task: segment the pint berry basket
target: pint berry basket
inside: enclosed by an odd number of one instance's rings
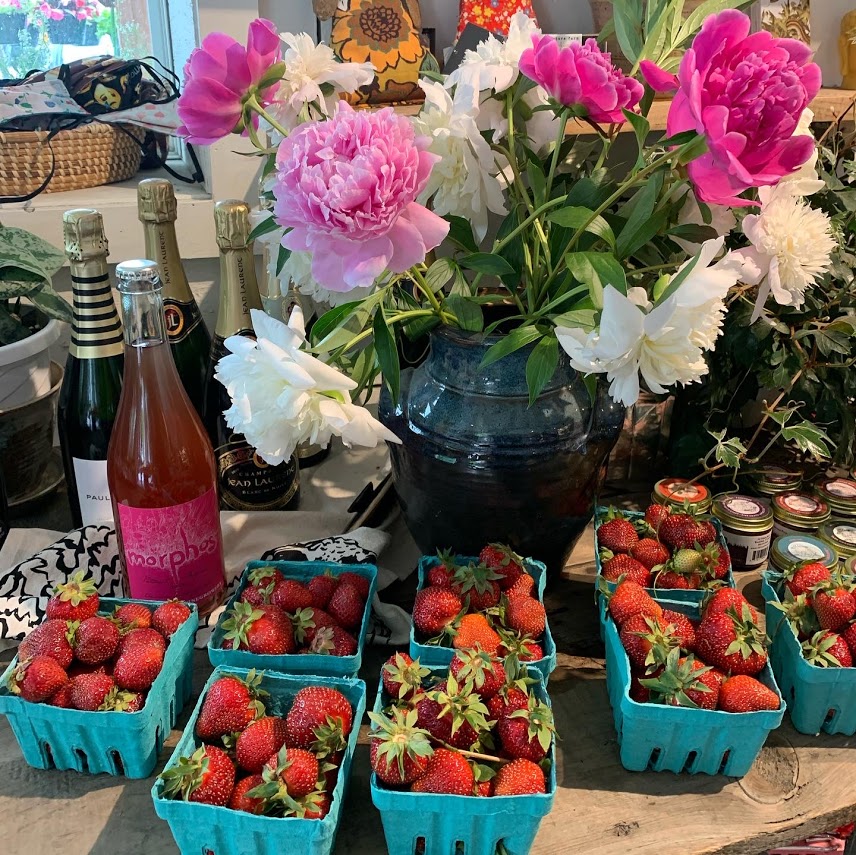
[[[546,758],[550,761],[550,772],[546,776],[547,790],[545,794],[482,797],[408,792],[386,788],[379,782],[375,773],[371,774],[371,791],[373,804],[380,811],[389,855],[414,855],[423,851],[427,855],[449,855],[461,851],[469,855],[495,855],[498,845],[502,842],[508,855],[529,855],[542,819],[552,810],[556,790],[555,739]],[[537,681],[532,689],[541,701],[550,706],[545,680],[539,669],[530,666],[528,676]],[[381,713],[390,701],[381,684],[374,705],[374,713]],[[449,667],[435,667],[430,669],[435,676],[445,677]]]
[[[191,694],[193,643],[198,624],[198,615],[195,605],[188,603],[191,613],[172,636],[167,646],[162,669],[149,690],[144,707],[136,712],[112,711],[83,711],[27,702],[8,690],[8,680],[17,664],[17,656],[0,678],[0,713],[6,715],[27,763],[35,768],[69,770],[92,774],[101,773],[132,778],[146,778],[152,773],[164,742]],[[109,616],[116,607],[128,603],[141,603],[153,610],[161,603],[152,601],[108,598],[100,598],[98,614]]]
[[[629,697],[631,678],[630,663],[620,639],[618,629],[607,611],[605,599],[600,597],[600,609],[606,647],[606,667],[607,687],[619,743],[622,766],[631,771],[664,771],[742,777],[748,772],[770,733],[780,725],[786,708],[783,700],[777,711],[734,713],[636,702]],[[683,613],[694,620],[700,618],[700,606],[662,598],[657,601],[665,608]],[[756,678],[781,696],[769,663]]]
[[[851,736],[856,734],[856,667],[819,667],[811,664],[803,657],[801,645],[793,628],[783,613],[774,605],[781,602],[783,595],[783,582],[780,574],[768,570],[763,575],[762,590],[765,600],[765,612],[767,632],[771,640],[770,659],[787,705],[793,726],[800,733],[816,735],[821,732]]]
[[[419,643],[416,638],[416,631],[411,623],[410,634],[410,656],[414,659],[419,658],[421,663],[427,667],[442,666],[449,667],[456,652],[455,648]],[[546,681],[557,666],[557,653],[555,643],[547,620],[541,644],[544,651],[544,657],[538,660],[530,661],[525,664],[537,669]],[[542,601],[547,577],[546,566],[541,562],[527,558],[524,562],[524,568],[535,580],[535,589],[538,599]],[[422,590],[425,586],[429,570],[441,562],[436,556],[423,556],[420,560],[418,568],[418,590]],[[478,557],[456,556],[455,559],[458,564],[478,563]]]
[[[371,606],[377,587],[377,567],[369,564],[338,564],[320,561],[297,562],[281,561],[251,561],[247,565],[237,588],[220,617],[208,643],[208,654],[212,665],[261,670],[270,670],[291,674],[313,674],[343,677],[355,677],[361,665],[366,636],[371,614]],[[239,601],[242,593],[249,583],[249,574],[258,567],[274,567],[287,579],[293,579],[305,584],[315,576],[323,574],[329,570],[335,577],[346,572],[356,573],[368,579],[370,583],[369,593],[361,625],[355,637],[357,642],[357,652],[351,656],[336,656],[311,653],[301,654],[255,654],[245,650],[224,649],[222,645],[224,636],[223,624],[235,603]]]
[[[166,798],[163,794],[163,781],[158,777],[151,792],[156,814],[167,822],[182,855],[199,855],[208,851],[220,855],[280,855],[299,852],[303,855],[332,855],[348,785],[351,767],[366,703],[366,688],[363,680],[287,675],[268,672],[262,676],[261,688],[270,694],[264,700],[268,715],[285,716],[298,690],[308,686],[325,686],[340,691],[352,705],[354,721],[333,793],[329,813],[321,820],[256,815],[223,807]],[[165,769],[177,766],[180,757],[188,756],[202,744],[195,734],[195,726],[205,697],[211,685],[221,677],[233,675],[246,680],[248,670],[218,666],[211,675]]]

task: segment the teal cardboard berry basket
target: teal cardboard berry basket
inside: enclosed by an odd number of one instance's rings
[[[629,660],[620,640],[617,627],[607,612],[605,600],[600,597],[600,610],[606,645],[607,687],[619,743],[622,766],[631,771],[668,771],[742,777],[748,772],[771,731],[780,726],[785,710],[784,700],[777,711],[734,713],[635,702],[629,695],[631,676]],[[697,604],[659,599],[664,608],[680,612],[695,620],[701,615]],[[769,663],[757,678],[781,696]]]
[[[220,616],[208,643],[208,654],[212,665],[261,670],[269,670],[292,674],[323,674],[340,677],[355,677],[361,665],[366,635],[370,619],[371,607],[377,584],[377,567],[369,564],[340,564],[318,561],[299,562],[279,561],[252,561],[247,564],[238,587]],[[249,584],[249,574],[256,568],[274,566],[284,577],[306,584],[314,577],[330,570],[335,577],[346,572],[356,573],[368,579],[370,583],[369,595],[359,632],[355,636],[357,643],[357,653],[351,656],[336,656],[321,654],[256,654],[243,650],[231,650],[222,648],[224,633],[222,626],[230,609],[239,600],[244,589]]]
[[[322,686],[338,689],[353,706],[354,720],[327,816],[319,820],[262,816],[222,807],[171,799],[163,796],[163,782],[159,776],[151,790],[156,814],[167,822],[182,855],[199,855],[208,851],[220,855],[281,855],[298,852],[302,855],[330,855],[333,850],[346,794],[353,757],[366,704],[366,686],[359,679],[277,674],[268,672],[263,674],[261,688],[270,694],[264,701],[269,715],[285,716],[297,692],[306,686]],[[213,682],[224,676],[232,675],[246,679],[248,670],[218,666],[211,675],[165,769],[176,766],[180,757],[188,756],[202,744],[195,734],[195,726],[206,694]]]
[[[103,773],[131,778],[146,778],[152,773],[162,746],[191,694],[193,643],[198,624],[198,614],[194,605],[187,603],[192,609],[191,615],[172,636],[166,650],[162,669],[149,690],[144,707],[136,712],[102,711],[83,711],[27,702],[8,690],[8,680],[18,662],[16,657],[0,678],[0,713],[6,715],[27,763],[41,769],[73,770],[84,773]],[[107,616],[118,606],[132,602],[141,603],[153,610],[161,603],[142,600],[101,598],[98,613]]]
[[[666,596],[673,601],[689,603],[701,603],[706,593],[704,590],[695,590],[647,588],[648,593],[660,597]],[[597,582],[602,579],[602,568],[597,541],[597,530],[609,510],[607,507],[597,506],[595,514],[595,542],[594,547]],[[727,544],[724,538],[720,521],[713,517],[709,517],[717,532],[717,544],[728,552]],[[731,567],[723,581],[727,587],[736,587],[735,579]],[[622,511],[631,521],[644,518],[644,513],[633,511]],[[614,590],[615,583],[604,580],[610,590]]]
[[[787,704],[793,726],[801,733],[816,735],[821,732],[851,736],[856,734],[856,667],[820,667],[810,664],[802,654],[801,643],[785,615],[773,605],[781,602],[783,595],[783,580],[781,574],[771,571],[763,573],[762,590],[766,602],[765,611],[767,631],[771,641],[770,658],[775,675]]]
[[[423,841],[425,855],[453,855],[461,844],[466,855],[495,855],[499,843],[503,844],[508,855],[528,855],[542,820],[552,809],[556,791],[555,754],[555,739],[547,756],[550,761],[550,773],[546,775],[547,793],[518,796],[493,796],[488,798],[442,794],[414,793],[387,788],[371,773],[371,791],[373,804],[380,811],[389,855],[413,855],[420,850],[417,843]],[[540,700],[550,706],[545,679],[540,670],[530,666],[528,675],[537,681],[532,688]],[[373,712],[380,713],[390,700],[384,692],[381,681]],[[446,676],[449,667],[435,667],[430,669],[435,676]]]
[[[419,658],[421,664],[428,666],[449,666],[456,652],[454,648],[417,642],[415,629],[411,623],[410,634],[410,656],[414,659]],[[526,664],[537,669],[546,681],[556,668],[557,658],[556,646],[547,620],[543,637],[541,641],[545,656],[541,659],[527,662]],[[541,562],[527,558],[524,562],[524,567],[534,578],[538,599],[542,601],[547,578],[546,566]],[[422,590],[426,585],[427,575],[431,568],[441,563],[436,556],[423,556],[420,560],[418,568],[418,590]],[[477,563],[478,557],[456,556],[455,560],[460,564]]]

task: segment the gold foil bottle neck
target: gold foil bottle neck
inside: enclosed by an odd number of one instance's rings
[[[217,245],[222,249],[245,249],[249,243],[249,236],[251,229],[249,221],[249,206],[242,200],[224,200],[216,204],[214,212]]]
[[[144,223],[150,222],[154,223],[175,222],[177,215],[177,208],[174,187],[167,179],[152,178],[140,181],[138,187],[138,211],[139,219]]]
[[[67,256],[71,262],[84,262],[93,258],[106,257],[108,253],[108,244],[104,232],[102,215],[94,209],[74,209],[64,212],[63,219],[64,248]]]

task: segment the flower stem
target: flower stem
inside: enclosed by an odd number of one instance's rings
[[[284,137],[289,136],[289,131],[277,122],[265,109],[258,100],[255,94],[250,94],[244,102],[244,106],[257,113],[262,118],[270,124],[272,128]]]
[[[428,284],[420,271],[416,267],[412,267],[410,272],[418,287],[425,295],[437,314],[442,315],[442,308],[440,303]]]
[[[545,198],[550,198],[557,168],[561,148],[564,141],[567,122],[570,116],[570,109],[564,108],[559,117],[559,127],[547,177]]]

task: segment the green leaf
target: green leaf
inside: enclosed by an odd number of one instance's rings
[[[248,237],[248,241],[251,242],[263,236],[273,232],[281,228],[276,222],[273,216],[269,216],[260,222],[253,228]]]
[[[386,321],[383,307],[381,305],[375,313],[373,328],[374,336],[374,343],[378,361],[380,367],[394,403],[398,401],[400,385],[400,367],[397,347],[395,339]]]
[[[562,327],[579,328],[586,332],[590,332],[595,329],[596,323],[597,311],[593,309],[577,309],[563,313],[552,318],[554,324],[558,327]]]
[[[552,222],[562,227],[572,229],[578,229],[585,226],[585,230],[603,239],[614,249],[616,241],[612,228],[602,216],[598,216],[591,219],[594,215],[593,211],[584,207],[563,207],[550,212],[547,217],[548,221]]]
[[[435,293],[443,288],[453,276],[457,273],[458,269],[455,263],[452,259],[443,257],[434,261],[427,271],[424,276],[425,281],[431,291]]]
[[[643,17],[643,5],[642,0],[623,0],[613,5],[613,17],[616,34],[619,44],[626,58],[633,64],[639,56],[643,47],[642,25]]]
[[[589,395],[590,400],[592,404],[596,403],[597,398],[598,378],[597,374],[590,374],[583,377],[583,382]]]
[[[460,268],[456,266],[453,285],[450,290],[450,295],[470,296],[471,292],[470,285]]]
[[[664,147],[680,146],[692,141],[698,137],[698,132],[694,130],[686,130],[678,133],[664,139],[659,140],[657,144]]]
[[[1,304],[0,306],[0,344],[4,345],[25,339],[30,336],[30,331],[7,311]]]
[[[626,295],[627,289],[625,272],[623,268],[614,256],[608,253],[586,252],[569,253],[565,259],[569,270],[576,280],[588,286],[591,299],[595,308],[599,309],[603,308],[603,290],[606,285],[611,285],[621,293]]]
[[[0,225],[0,280],[5,279],[4,268],[18,266],[43,275],[45,279],[49,279],[65,264],[65,254],[51,244],[34,234],[23,229]]]
[[[441,323],[440,319],[435,313],[428,316],[417,318],[403,325],[403,330],[406,336],[412,341],[418,340]]]
[[[674,226],[667,230],[666,234],[693,243],[702,243],[710,239],[715,239],[718,235],[715,229],[709,226],[693,224],[682,224]]]
[[[551,334],[541,339],[535,346],[526,362],[526,377],[529,394],[529,407],[533,405],[543,389],[553,376],[558,364],[558,340]]]
[[[821,429],[808,421],[804,420],[798,424],[784,427],[782,431],[782,436],[785,441],[793,442],[800,450],[809,454],[817,461],[821,461],[831,456],[830,448],[833,440]]]
[[[707,142],[704,136],[698,135],[692,140],[681,146],[678,150],[678,164],[685,165],[705,154],[708,150]]]
[[[312,327],[310,335],[311,341],[316,343],[321,341],[356,311],[363,303],[363,301],[353,301],[333,308],[326,312],[319,318],[315,322]]]
[[[635,169],[641,169],[644,165],[644,150],[648,134],[650,131],[650,123],[647,118],[643,116],[626,109],[621,110],[626,119],[632,126],[635,134],[638,152]]]
[[[464,250],[471,253],[478,252],[478,245],[474,237],[471,225],[469,221],[461,217],[453,215],[448,215],[444,217],[450,224],[450,229],[448,235],[448,239]]]
[[[616,252],[619,258],[628,257],[638,246],[647,241],[640,241],[640,236],[647,232],[654,210],[662,183],[662,173],[657,176],[653,177],[634,195],[632,211],[627,221],[617,237]]]
[[[44,313],[47,317],[68,323],[71,323],[73,319],[73,314],[71,306],[58,294],[54,290],[48,286],[40,291],[33,292],[27,298]]]
[[[541,167],[540,163],[534,163],[531,159],[527,163],[526,168],[530,186],[534,199],[536,207],[540,207],[544,203],[546,196],[546,177]]]
[[[281,245],[280,244],[278,251],[276,269],[276,275],[279,276],[282,272],[286,263],[290,257],[292,251]]]
[[[526,325],[515,329],[507,335],[503,336],[500,340],[490,347],[481,362],[480,368],[484,368],[523,347],[541,338],[544,334],[532,325]]]
[[[744,9],[752,5],[755,0],[707,0],[689,14],[683,22],[679,31],[676,47],[693,37],[701,27],[707,17],[728,9]]]
[[[455,315],[461,328],[466,331],[475,332],[481,332],[484,327],[483,313],[480,305],[464,295],[452,294],[443,301],[444,308]]]
[[[461,267],[497,277],[516,274],[514,268],[501,256],[490,253],[477,252],[461,258],[460,263]]]
[[[715,449],[715,457],[717,461],[723,463],[728,467],[734,469],[738,469],[741,461],[747,452],[745,445],[737,438],[724,439],[724,432],[717,437],[718,440]]]

